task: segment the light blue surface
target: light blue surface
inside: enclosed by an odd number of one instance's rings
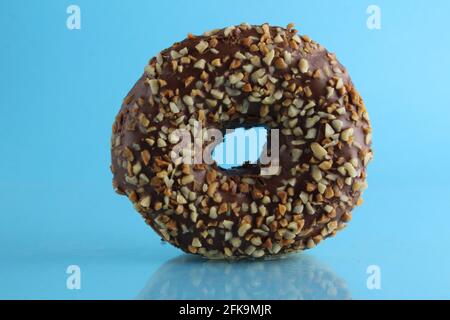
[[[315,290],[314,281],[298,280],[305,268],[305,259],[312,258],[307,267],[329,276],[327,285],[345,283],[352,298],[450,298],[450,240],[449,219],[450,107],[449,103],[450,43],[448,15],[450,8],[449,1],[261,1],[99,1],[30,1],[0,1],[0,133],[0,298],[122,298],[163,297],[168,288],[189,297],[206,283],[212,299],[226,287],[225,279],[217,275],[231,268],[233,276],[244,283],[248,272],[256,274],[256,291],[275,299],[286,293],[275,275],[282,271],[298,291],[292,291],[291,297],[296,299],[303,290]],[[293,261],[262,266],[258,263],[231,267],[224,264],[210,265],[184,257],[173,259],[181,253],[168,245],[161,245],[159,238],[148,228],[126,199],[113,194],[109,169],[109,141],[112,122],[123,98],[141,74],[148,59],[190,32],[197,34],[206,30],[244,22],[255,24],[266,22],[283,26],[293,21],[301,33],[307,34],[334,52],[349,71],[368,108],[373,125],[375,158],[369,169],[369,187],[347,230]],[[74,263],[82,269],[81,290],[67,290],[65,269]],[[67,30],[66,25],[66,7],[73,3],[81,7],[81,30]],[[382,13],[382,30],[368,30],[366,8],[371,4],[379,5]],[[375,264],[381,269],[381,290],[369,290],[366,285],[367,267]],[[190,291],[179,281],[180,274],[186,274],[188,283],[198,284]],[[230,284],[236,298],[243,296]],[[265,278],[268,282],[266,293],[263,289]]]

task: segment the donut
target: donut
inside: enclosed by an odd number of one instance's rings
[[[310,249],[344,228],[351,219],[351,211],[362,202],[361,194],[367,186],[365,169],[372,158],[370,121],[363,100],[355,88],[346,70],[331,53],[305,35],[299,35],[291,23],[285,28],[264,24],[259,26],[243,24],[203,33],[200,37],[189,34],[185,40],[174,44],[151,59],[140,78],[125,98],[112,127],[111,150],[111,168],[115,192],[128,197],[136,209],[161,238],[184,251],[213,259],[262,258]],[[262,163],[226,170],[214,162],[180,161],[173,154],[188,156],[183,150],[175,150],[180,143],[179,129],[192,134],[196,125],[222,132],[228,128],[264,126],[270,131],[277,130],[279,151],[277,171],[262,175]],[[210,141],[197,141],[194,137],[190,145],[206,146]]]

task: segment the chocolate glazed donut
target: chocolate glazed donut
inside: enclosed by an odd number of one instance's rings
[[[112,146],[112,158],[113,186],[117,193],[127,195],[148,224],[166,241],[187,252],[214,258],[264,257],[311,248],[343,228],[351,218],[351,210],[362,202],[361,194],[366,186],[366,166],[372,157],[370,123],[363,101],[353,85],[344,67],[337,61],[335,56],[307,36],[300,36],[290,23],[287,28],[242,24],[196,36],[191,35],[151,59],[144,73],[126,97],[113,125]],[[223,170],[216,164],[174,162],[171,154],[180,138],[173,133],[178,129],[193,130],[194,123],[200,123],[203,128],[249,127],[258,125],[279,130],[280,169],[272,175],[262,175],[254,168],[243,167],[236,170]]]

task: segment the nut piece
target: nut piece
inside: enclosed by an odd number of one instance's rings
[[[271,50],[267,53],[263,59],[264,62],[269,66],[270,66],[274,57],[275,53],[275,52],[273,49]]]
[[[242,80],[244,78],[244,74],[242,73],[238,73],[230,75],[229,79],[230,83],[231,84],[235,84]]]
[[[206,41],[203,40],[199,42],[195,47],[197,51],[201,54],[207,49],[209,45]]]
[[[220,100],[223,99],[224,95],[224,92],[222,92],[216,89],[212,89],[211,92],[210,92],[213,97]]]
[[[283,58],[278,57],[277,59],[276,57],[275,64],[274,62],[276,68],[279,69],[285,69],[289,66],[286,63]]]
[[[341,135],[341,139],[346,142],[349,141],[351,136],[353,136],[353,132],[354,132],[353,128],[349,127],[351,128],[348,128],[342,131]]]
[[[320,145],[320,144],[316,142],[312,142],[310,147],[314,155],[317,159],[322,160],[326,157],[327,153],[327,150]]]
[[[145,165],[149,165],[148,164],[151,158],[150,152],[146,149],[141,152],[141,154],[142,160]]]
[[[148,81],[152,94],[155,95],[158,93],[159,89],[159,84],[158,80],[154,79],[151,79]]]
[[[312,169],[311,174],[314,180],[317,182],[321,181],[322,177],[322,175],[320,169],[316,166],[312,166]]]
[[[198,248],[202,247],[202,245],[200,241],[196,236],[195,238],[193,238],[192,242],[192,246]]]
[[[251,228],[251,225],[247,223],[245,223],[241,225],[238,230],[238,235],[241,237],[243,237],[247,231]]]
[[[194,176],[192,175],[185,175],[187,176],[183,176],[182,180],[181,178],[181,183],[182,185],[186,185],[194,181]]]
[[[139,201],[140,206],[142,206],[144,208],[149,208],[150,204],[151,201],[150,196],[146,196]]]
[[[195,105],[194,104],[194,99],[190,96],[187,95],[183,97],[183,101],[186,105],[191,106]]]
[[[306,59],[302,58],[301,58],[299,62],[299,68],[302,73],[304,73],[308,72],[309,67],[309,63]]]
[[[323,161],[323,162],[319,164],[319,168],[325,171],[326,171],[330,169],[331,169],[332,165],[332,161],[330,160],[328,161]]]
[[[206,62],[204,59],[202,59],[198,60],[194,65],[194,68],[201,69],[203,70],[205,68]]]

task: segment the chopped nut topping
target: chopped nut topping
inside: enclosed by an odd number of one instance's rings
[[[323,161],[323,162],[319,164],[319,168],[325,171],[326,171],[330,169],[331,169],[332,165],[332,161],[330,160],[328,161]]]
[[[183,102],[187,105],[189,106],[193,106],[194,104],[194,100],[191,96],[185,95],[183,98]]]
[[[193,182],[194,180],[194,176],[192,175],[185,175],[187,176],[183,176],[182,180],[181,178],[181,183],[182,185],[186,185]]]
[[[252,225],[245,223],[241,225],[238,230],[238,235],[241,237],[243,237],[247,231],[252,227],[250,226]]]
[[[231,84],[235,84],[242,80],[244,78],[244,74],[242,73],[236,73],[231,75],[230,74],[229,80]]]
[[[192,244],[190,244],[194,247],[198,248],[202,247],[202,245],[200,241],[196,236],[194,239],[193,237]]]
[[[221,59],[219,58],[217,58],[211,61],[211,65],[215,67],[221,67],[222,65]]]
[[[198,60],[194,65],[194,68],[201,69],[203,70],[205,68],[206,62],[204,59],[202,59]]]
[[[274,63],[276,68],[279,69],[286,69],[288,66],[283,58],[282,58],[279,57],[275,59],[275,63]]]
[[[153,95],[156,95],[158,93],[159,89],[159,84],[158,80],[154,79],[150,79],[149,82],[150,88]]]
[[[347,142],[353,134],[353,128],[349,128],[344,130],[341,132],[341,138],[342,140]]]
[[[303,58],[302,57],[299,61],[299,68],[302,73],[304,73],[308,72],[309,66],[309,64],[307,60]]]
[[[270,66],[274,57],[275,53],[275,52],[273,49],[271,50],[267,53],[263,59],[263,60],[266,64],[266,65]]]
[[[151,201],[150,196],[147,196],[143,198],[139,201],[140,206],[144,207],[145,208],[149,208],[150,204]]]
[[[201,54],[207,49],[209,45],[208,42],[202,40],[202,41],[199,42],[195,47],[197,51]]]
[[[211,95],[215,98],[220,100],[223,99],[224,95],[224,93],[216,89],[212,89],[211,91]]]
[[[141,153],[141,157],[143,162],[144,162],[145,165],[148,165],[151,158],[150,152],[147,150],[143,150]]]
[[[326,149],[321,146],[321,145],[316,142],[313,142],[311,145],[311,150],[312,150],[315,157],[320,160],[324,159],[327,155],[327,153]]]
[[[252,92],[252,86],[248,83],[247,83],[242,87],[242,91],[245,92]]]

